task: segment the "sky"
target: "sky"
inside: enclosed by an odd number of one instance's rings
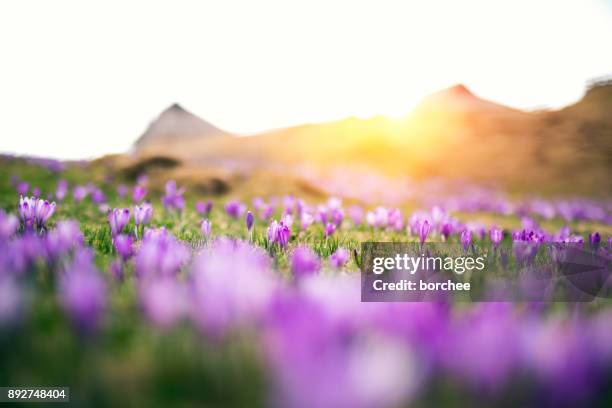
[[[0,152],[75,159],[126,151],[161,111],[175,102],[208,121],[231,132],[249,134],[292,125],[338,119],[350,116],[367,117],[380,114],[396,117],[406,114],[427,94],[461,82],[479,96],[521,109],[559,108],[580,99],[588,79],[612,73],[612,0],[416,1],[338,1],[328,0],[288,1],[84,1],[17,1],[0,2]]]

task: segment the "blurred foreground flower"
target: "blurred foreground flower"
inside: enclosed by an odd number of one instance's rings
[[[320,260],[316,253],[309,247],[305,245],[300,245],[293,250],[290,260],[292,273],[295,279],[299,279],[305,276],[318,273],[320,266]]]
[[[339,269],[343,267],[347,262],[350,256],[350,252],[347,249],[340,247],[330,256],[330,262],[333,267]]]
[[[82,249],[75,254],[74,259],[66,265],[64,272],[60,278],[59,289],[59,294],[64,308],[77,327],[85,332],[90,332],[99,326],[106,306],[106,286],[99,273],[93,264],[93,254],[90,250]]]

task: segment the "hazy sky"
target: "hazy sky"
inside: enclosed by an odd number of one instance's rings
[[[175,101],[207,120],[230,131],[248,133],[300,123],[377,114],[399,115],[407,113],[424,94],[462,81],[478,95],[519,108],[560,107],[581,97],[587,79],[612,72],[612,3],[606,0],[420,1],[242,1],[19,1],[0,2],[0,151],[68,158],[89,157],[126,150],[157,114]]]

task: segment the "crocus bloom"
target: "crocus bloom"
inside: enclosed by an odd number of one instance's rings
[[[185,286],[172,277],[162,277],[145,281],[140,285],[139,292],[140,302],[144,312],[148,319],[156,326],[161,329],[167,329],[180,319],[186,310],[186,305],[184,300],[187,293]]]
[[[91,198],[93,203],[96,204],[100,204],[105,202],[106,198],[103,192],[99,189],[96,188],[91,191]]]
[[[200,215],[206,215],[206,203],[202,201],[198,201],[197,203],[196,201],[195,208],[196,212]]]
[[[420,223],[419,232],[419,241],[421,246],[422,246],[426,239],[429,233],[430,229],[430,224],[428,220],[424,220]]]
[[[84,239],[77,222],[72,220],[62,220],[57,223],[54,229],[47,233],[44,242],[47,256],[47,260],[53,262],[58,260],[67,254],[73,249],[80,248],[83,244]]]
[[[287,227],[291,228],[291,225],[292,227],[294,221],[294,217],[290,214],[284,214],[281,219],[281,222],[287,226]]]
[[[359,226],[362,223],[363,219],[363,209],[360,207],[356,205],[349,207],[349,215],[352,221],[355,226]]]
[[[291,261],[290,259],[292,273],[295,278],[298,279],[308,275],[316,274],[320,268],[320,262],[319,258],[309,246],[301,245],[294,249],[291,255]]]
[[[153,211],[153,207],[148,203],[142,203],[144,204],[134,206],[134,217],[136,226],[144,225],[148,224],[152,216]]]
[[[28,193],[29,189],[29,184],[26,182],[19,182],[17,185],[17,190],[18,194],[25,196]]]
[[[7,214],[2,210],[0,208],[0,242],[6,240],[15,233],[19,225],[19,220],[15,215],[11,214]]]
[[[472,242],[472,233],[470,230],[466,229],[461,232],[461,238],[460,236],[461,243],[465,251],[467,251]]]
[[[290,238],[291,234],[290,228],[281,221],[280,223],[274,220],[270,225],[267,232],[267,237],[269,242],[278,244],[280,247],[285,248],[287,245]]]
[[[75,186],[73,189],[73,197],[76,202],[80,202],[81,201],[87,196],[88,192],[87,188],[84,186]]]
[[[108,215],[109,222],[111,229],[111,235],[114,236],[120,234],[128,223],[130,218],[130,212],[128,208],[117,208],[110,211]]]
[[[106,304],[106,288],[104,282],[93,264],[93,254],[87,250],[83,250],[75,255],[75,259],[68,265],[64,274],[60,280],[59,293],[64,308],[75,324],[82,330],[87,332],[96,328],[99,324],[103,314]]]
[[[594,232],[596,233],[589,234],[589,242],[590,246],[593,250],[597,250],[599,248],[601,241],[601,236],[598,232]]]
[[[28,197],[20,197],[20,201],[18,207],[18,211],[22,220],[24,225],[24,229],[32,229],[35,223],[36,207],[37,199]]]
[[[175,210],[182,211],[184,208],[184,200],[183,195],[186,189],[182,188],[178,189],[175,180],[171,180],[166,183],[165,188],[165,195],[161,199],[162,203],[167,210]]]
[[[312,225],[314,221],[314,217],[309,213],[305,211],[301,213],[301,219],[300,221],[302,231],[307,229]]]
[[[119,234],[113,238],[113,244],[117,252],[125,262],[132,255],[133,251],[133,240],[132,236],[123,234]]]
[[[65,180],[60,180],[57,185],[55,196],[57,200],[62,201],[65,197],[67,193],[68,187],[68,182]]]
[[[56,206],[55,202],[50,203],[46,200],[38,199],[36,206],[36,220],[38,228],[43,228],[47,220],[51,217],[55,210]]]
[[[124,273],[123,264],[121,260],[119,259],[115,259],[117,260],[112,261],[109,267],[110,273],[113,278],[118,282],[122,282],[124,278]]]
[[[253,227],[254,221],[254,217],[252,212],[250,211],[248,211],[246,215],[246,219],[245,220],[247,228],[248,231],[251,232]]]
[[[147,188],[142,185],[137,185],[133,187],[132,198],[133,202],[139,202],[143,200],[146,197],[147,193]]]
[[[41,191],[39,187],[34,187],[32,191],[32,195],[36,197],[40,197],[41,193]]]
[[[233,327],[254,324],[266,317],[266,312],[270,309],[269,304],[279,285],[278,275],[271,269],[270,258],[262,249],[242,241],[234,241],[227,239],[219,239],[199,254],[194,261],[191,272],[190,299],[192,318],[201,330],[215,336],[223,336],[227,330]]]
[[[336,228],[335,224],[329,223],[327,225],[326,223],[324,230],[324,234],[325,238],[327,238],[332,235]]]
[[[140,280],[164,276],[173,276],[177,274],[181,268],[190,258],[191,253],[186,246],[175,238],[163,228],[157,229],[146,229],[143,235],[142,243],[139,249],[135,255],[134,262],[136,275]]]
[[[490,231],[490,237],[491,241],[493,244],[494,248],[497,248],[499,244],[502,240],[503,238],[503,234],[501,229],[494,227],[492,227]]]
[[[332,266],[336,268],[342,268],[347,262],[350,256],[350,252],[344,248],[340,247],[330,256],[329,260]]]
[[[441,228],[441,233],[445,240],[448,240],[448,238],[450,235],[452,231],[452,224],[448,222],[447,222],[443,224]]]
[[[236,200],[233,200],[226,203],[225,208],[227,214],[236,219],[238,219],[243,214],[246,209],[246,206],[242,203],[241,202]]]
[[[211,222],[207,219],[205,219],[201,221],[200,226],[201,231],[205,239],[208,239],[210,235],[211,231]]]
[[[18,206],[18,210],[24,224],[24,228],[29,229],[35,226],[38,228],[44,228],[46,222],[54,212],[56,206],[55,202],[49,203],[49,201],[40,199],[33,197],[20,197],[20,201]]]
[[[120,198],[124,198],[127,194],[128,192],[128,188],[125,184],[122,184],[118,185],[116,190],[118,195]]]

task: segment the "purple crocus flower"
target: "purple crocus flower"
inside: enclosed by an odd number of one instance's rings
[[[292,196],[289,195],[285,196],[283,200],[284,214],[292,214],[295,204],[295,198]]]
[[[35,226],[38,228],[44,228],[47,220],[51,217],[55,210],[56,205],[55,202],[49,203],[49,201],[40,199],[33,197],[20,197],[20,201],[18,206],[18,210],[24,224],[24,229],[30,229]]]
[[[105,202],[106,200],[105,194],[99,189],[96,188],[91,191],[91,198],[93,203],[96,204],[100,204]]]
[[[205,219],[201,221],[200,226],[201,231],[203,235],[206,240],[209,238],[211,231],[211,222],[207,219]]]
[[[57,223],[54,229],[47,234],[44,241],[48,262],[54,262],[60,259],[74,249],[81,247],[83,244],[84,239],[77,222],[72,220],[62,220]]]
[[[293,250],[290,260],[292,273],[295,278],[299,279],[305,276],[316,274],[320,268],[320,259],[312,249],[305,245],[300,245]]]
[[[124,184],[119,184],[116,189],[117,193],[120,198],[124,198],[127,195],[128,191],[128,186],[127,186]]]
[[[20,197],[20,201],[18,207],[18,211],[22,220],[25,230],[30,230],[35,226],[36,207],[37,199],[28,197]]]
[[[242,203],[241,202],[236,200],[233,200],[226,203],[225,208],[227,214],[233,218],[237,219],[240,218],[246,209],[246,206]]]
[[[140,280],[165,276],[175,276],[181,268],[189,259],[191,254],[186,246],[175,238],[164,229],[146,229],[144,233],[142,243],[134,258],[134,262],[136,275]]]
[[[216,337],[222,336],[231,328],[256,324],[265,319],[271,298],[280,286],[278,275],[271,269],[270,258],[262,249],[242,241],[235,241],[227,239],[220,239],[204,250],[196,257],[191,271],[190,300],[191,317],[202,331]]]
[[[124,271],[123,262],[119,259],[114,259],[116,260],[112,261],[109,267],[110,273],[111,275],[116,281],[121,282],[124,280]]]
[[[88,189],[84,186],[83,186],[78,185],[73,188],[73,197],[74,199],[77,203],[82,201],[83,199],[87,197],[88,193]]]
[[[277,232],[279,227],[279,223],[275,220],[273,220],[270,224],[267,231],[267,238],[270,243],[275,243],[276,241]]]
[[[136,226],[144,225],[148,224],[152,216],[153,211],[153,207],[148,203],[142,203],[144,204],[134,206],[134,217]]]
[[[248,232],[250,233],[252,230],[254,222],[254,217],[252,212],[250,211],[248,211],[246,215],[245,220]]]
[[[147,189],[145,186],[141,185],[135,185],[133,189],[132,195],[132,199],[134,203],[140,202],[146,197],[147,193]]]
[[[67,193],[68,189],[68,182],[65,180],[60,180],[58,183],[56,190],[55,196],[58,201],[63,201]]]
[[[130,218],[130,212],[128,208],[117,208],[110,211],[108,215],[108,218],[111,229],[111,235],[114,237],[121,233],[125,227],[128,223]]]
[[[274,220],[270,225],[267,232],[267,237],[269,242],[278,244],[281,248],[285,248],[288,244],[291,235],[291,231],[289,227],[282,222],[278,222]]]
[[[39,187],[34,187],[32,191],[32,195],[36,197],[40,197],[41,195],[41,191]]]
[[[304,231],[308,229],[313,223],[314,222],[314,218],[309,212],[303,211],[300,218],[300,225],[302,230]]]
[[[16,188],[19,195],[24,196],[28,193],[29,189],[29,185],[27,182],[23,182],[23,181],[18,183]]]
[[[327,238],[331,236],[334,232],[336,228],[335,224],[329,223],[325,225],[324,232],[324,237]]]
[[[594,233],[590,234],[589,235],[589,242],[591,249],[592,249],[596,251],[599,247],[601,242],[601,236],[598,231]]]
[[[55,211],[56,203],[54,202],[49,203],[49,201],[47,200],[38,199],[36,206],[36,220],[38,228],[44,228],[47,220],[52,216]]]
[[[59,294],[64,308],[72,320],[78,328],[85,332],[89,332],[97,327],[101,320],[106,304],[106,287],[104,282],[93,264],[93,254],[88,250],[83,250],[75,255],[75,259],[71,263],[67,265],[65,272],[60,279]]]
[[[342,268],[347,262],[350,256],[350,252],[344,248],[340,247],[330,256],[329,260],[330,260],[331,265],[335,268]]]
[[[363,209],[356,205],[354,205],[349,208],[348,213],[349,211],[349,216],[354,225],[357,226],[361,225],[361,224],[363,220]]]
[[[184,314],[186,310],[186,304],[184,300],[187,293],[186,288],[182,284],[172,277],[163,277],[148,280],[142,283],[139,288],[139,296],[143,311],[149,320],[156,326],[161,329],[167,329],[174,325]]]
[[[289,214],[284,214],[281,219],[281,223],[285,224],[287,227],[291,228],[293,224],[294,220],[294,219],[293,215]]]
[[[19,220],[15,215],[11,214],[7,214],[2,210],[0,208],[0,242],[6,241],[10,237],[15,233],[19,226]]]
[[[178,189],[175,180],[171,180],[166,183],[165,188],[165,195],[161,199],[162,203],[167,210],[176,210],[180,212],[184,209],[184,204],[185,204],[183,196],[185,189],[183,188]]]
[[[260,214],[260,218],[263,220],[267,220],[271,218],[272,217],[275,210],[275,206],[272,204],[267,204],[263,209]]]
[[[195,205],[195,209],[198,214],[202,216],[206,216],[206,203],[202,201],[197,201]]]
[[[503,238],[503,233],[501,229],[494,227],[493,226],[490,230],[490,238],[494,248],[498,247]]]
[[[449,222],[445,222],[442,226],[440,231],[445,240],[446,242],[452,232],[453,228],[452,224]]]
[[[430,224],[428,220],[424,220],[420,223],[419,230],[419,240],[421,247],[425,241],[429,233],[430,229]]]
[[[124,261],[126,261],[130,258],[133,253],[133,240],[132,236],[123,234],[119,234],[113,238],[113,244],[117,252]]]
[[[467,251],[470,246],[472,242],[472,234],[471,230],[466,229],[461,232],[460,240],[464,250]]]

